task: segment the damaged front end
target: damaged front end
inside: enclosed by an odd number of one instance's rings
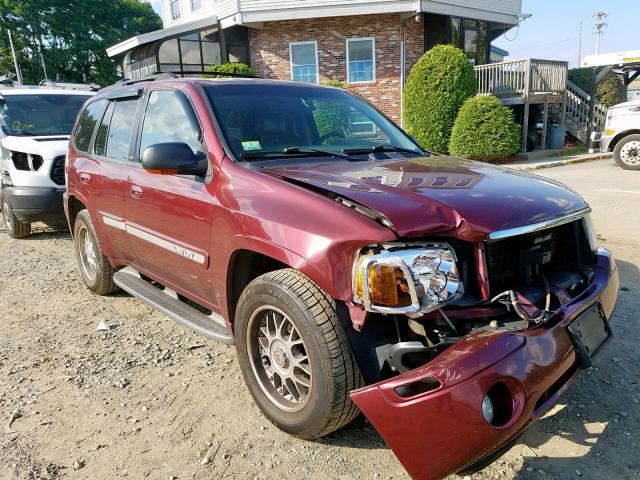
[[[351,393],[351,398],[367,416],[413,478],[430,479],[443,477],[473,464],[511,440],[548,409],[612,336],[608,323],[615,306],[618,284],[617,269],[608,251],[597,247],[587,210],[552,221],[489,234],[484,242],[468,242],[457,239],[433,239],[368,246],[357,253],[353,269],[354,300],[350,308],[354,330],[348,336],[367,386]],[[367,315],[353,315],[360,309]]]

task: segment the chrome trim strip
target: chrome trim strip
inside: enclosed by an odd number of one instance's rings
[[[584,209],[566,216],[561,217],[532,224],[496,231],[489,233],[488,238],[490,240],[498,240],[530,233],[547,229],[566,224],[584,217],[593,211],[588,207]]]
[[[163,239],[159,237],[129,225],[126,225],[126,232],[136,237],[186,258],[200,264],[205,264],[205,256],[194,251],[181,246]]]
[[[126,224],[124,221],[117,220],[104,214],[102,218],[104,224],[125,232],[136,237],[193,261],[204,266],[206,260],[205,256],[192,250],[181,246],[139,229]]]
[[[106,215],[103,215],[103,222],[104,224],[115,228],[122,231],[126,231],[126,225],[124,221],[120,221]]]

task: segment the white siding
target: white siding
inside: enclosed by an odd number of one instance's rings
[[[195,12],[191,11],[190,0],[180,0],[181,10],[181,18],[175,21],[170,18],[169,0],[163,0],[163,18],[165,27],[216,15],[225,26],[236,23],[346,15],[359,15],[371,13],[398,12],[412,12],[418,9],[429,12],[495,21],[515,25],[521,12],[522,0],[516,0],[202,0],[203,8]]]

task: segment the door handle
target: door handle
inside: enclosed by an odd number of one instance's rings
[[[130,189],[130,193],[132,197],[138,199],[142,198],[143,194],[143,188],[137,185],[131,185]]]
[[[89,174],[85,173],[80,173],[79,178],[80,178],[80,182],[86,185],[90,184],[91,182],[91,177]]]

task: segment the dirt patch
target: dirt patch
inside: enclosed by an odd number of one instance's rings
[[[279,431],[260,414],[244,386],[232,348],[206,340],[186,330],[127,295],[93,296],[81,283],[68,233],[40,229],[31,239],[16,241],[0,232],[0,479],[104,479],[108,478],[195,479],[225,478],[270,479],[331,479],[406,478],[406,473],[376,432],[362,416],[346,428],[314,443],[298,440]],[[583,375],[554,411],[529,430],[520,444],[471,479],[585,478],[640,478],[638,457],[640,424],[640,365],[637,349],[640,247],[638,242],[621,242],[611,245],[619,258],[623,289],[613,326],[617,337],[598,361],[597,367]],[[97,333],[96,327],[103,319],[112,330]]]

